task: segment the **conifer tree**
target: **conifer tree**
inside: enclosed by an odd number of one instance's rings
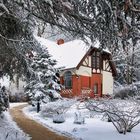
[[[60,90],[60,84],[58,83],[59,79],[60,78],[56,75],[57,71],[54,67],[54,66],[56,63],[56,61],[51,59],[51,57],[46,49],[45,50],[44,48],[43,53],[34,55],[34,57],[30,59],[31,73],[29,81],[26,87],[26,92],[29,97],[31,100],[32,104],[34,104],[35,105],[38,101],[46,103],[47,101],[55,99],[60,98],[59,92]]]

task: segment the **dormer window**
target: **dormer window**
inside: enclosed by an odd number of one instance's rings
[[[100,69],[100,52],[93,51],[95,52],[92,54],[92,68],[98,70],[96,69]]]

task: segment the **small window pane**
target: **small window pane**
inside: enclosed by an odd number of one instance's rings
[[[99,57],[95,58],[97,59],[97,68],[100,68],[100,58]]]
[[[92,67],[95,68],[96,68],[96,60],[94,56],[93,58]]]
[[[100,56],[100,52],[96,52],[97,56],[99,57]]]

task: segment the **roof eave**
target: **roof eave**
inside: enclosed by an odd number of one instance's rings
[[[74,69],[76,69],[76,67],[71,67],[73,68],[66,68],[60,70],[62,71],[66,71]]]

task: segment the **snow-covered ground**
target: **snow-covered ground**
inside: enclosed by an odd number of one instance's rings
[[[0,140],[29,140],[30,138],[19,128],[18,127],[14,121],[12,119],[8,111],[6,111],[1,115],[0,120]],[[17,104],[11,104],[11,107],[17,106],[20,104],[15,103]]]
[[[21,105],[28,104],[25,102],[18,102],[16,103],[10,103],[10,108],[11,108]]]
[[[74,115],[76,111],[77,113],[77,108],[76,102],[66,113],[66,121],[63,123],[58,124],[54,123],[53,122],[52,118],[47,117],[43,117],[41,113],[36,113],[36,108],[34,108],[31,106],[29,106],[23,109],[24,113],[31,118],[35,120],[45,126],[59,133],[64,134],[73,138],[85,140],[140,140],[140,125],[136,126],[132,131],[131,133],[126,133],[126,135],[120,134],[119,134],[115,128],[112,124],[112,123],[104,121],[101,120],[101,116],[97,115],[96,115],[92,118],[88,116],[90,116],[88,110],[85,109],[81,110],[82,114],[86,117],[85,119],[85,123],[80,125],[81,124],[74,124]],[[55,105],[55,102],[54,103]]]

